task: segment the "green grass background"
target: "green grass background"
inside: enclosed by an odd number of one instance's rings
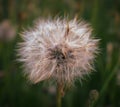
[[[27,28],[33,25],[34,20],[40,18],[38,17],[46,18],[49,16],[53,17],[57,15],[62,17],[67,14],[70,18],[74,18],[77,14],[78,19],[83,19],[90,23],[94,30],[95,37],[102,39],[99,46],[101,51],[96,60],[95,65],[96,72],[95,72],[89,76],[91,77],[87,77],[82,81],[82,85],[78,80],[76,83],[76,87],[70,89],[66,93],[62,101],[62,107],[120,107],[120,0],[0,0],[0,23],[7,19],[16,27],[16,35],[13,40],[9,41],[0,40],[0,107],[55,107],[55,93],[49,91],[51,86],[49,87],[42,82],[38,84],[32,85],[28,83],[22,72],[21,64],[16,61],[16,50],[17,44],[21,39],[19,35],[23,28]],[[92,95],[90,94],[92,90]],[[51,87],[54,89],[54,86]],[[99,92],[99,97],[98,95]]]

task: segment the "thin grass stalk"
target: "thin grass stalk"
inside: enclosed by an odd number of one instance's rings
[[[116,65],[109,76],[108,77],[105,82],[100,92],[100,95],[98,99],[92,106],[92,107],[96,107],[97,102],[100,100],[100,97],[101,99],[107,89],[110,82],[112,80],[116,73],[120,65],[120,58],[119,56],[118,61]],[[120,53],[120,52],[119,51],[119,53]]]

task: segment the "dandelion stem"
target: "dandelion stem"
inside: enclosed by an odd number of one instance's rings
[[[57,85],[57,99],[56,97],[57,101],[57,107],[61,107],[62,94],[63,89],[61,83],[58,82]]]

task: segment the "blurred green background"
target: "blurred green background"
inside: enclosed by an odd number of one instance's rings
[[[75,83],[76,87],[72,88],[66,92],[62,102],[62,107],[120,107],[120,0],[0,0],[0,107],[55,107],[56,91],[55,86],[51,86],[46,85],[42,82],[38,84],[33,85],[29,83],[23,75],[22,71],[21,64],[16,61],[17,57],[16,56],[16,52],[17,44],[21,39],[19,35],[20,32],[23,31],[23,28],[28,28],[33,24],[34,20],[40,18],[38,17],[46,18],[49,16],[53,17],[57,15],[62,17],[67,14],[70,18],[74,18],[77,14],[79,20],[81,18],[92,24],[91,25],[94,29],[95,38],[96,37],[101,39],[100,44],[100,49],[101,51],[96,60],[95,64],[95,68],[97,72],[91,73],[90,77],[86,77],[82,82],[82,84],[78,81]]]

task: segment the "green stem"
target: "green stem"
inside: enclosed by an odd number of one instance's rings
[[[57,101],[57,107],[61,107],[62,94],[62,86],[59,82],[57,85],[57,99],[56,97]]]

